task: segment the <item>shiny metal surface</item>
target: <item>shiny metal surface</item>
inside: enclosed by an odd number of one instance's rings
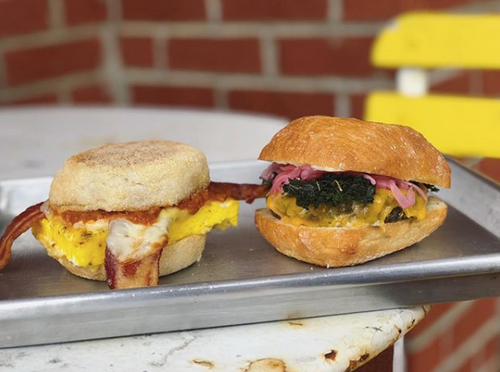
[[[422,242],[405,250],[360,266],[338,269],[325,269],[305,264],[281,255],[265,242],[253,226],[253,212],[263,201],[250,206],[242,204],[239,227],[222,232],[214,231],[209,236],[206,249],[200,262],[181,272],[161,279],[159,287],[117,291],[110,291],[104,283],[93,282],[75,277],[46,255],[45,250],[27,233],[16,242],[12,261],[0,274],[0,347],[6,347],[188,329],[394,308],[420,304],[473,299],[500,295],[500,239],[494,235],[499,229],[487,221],[498,219],[498,210],[491,206],[498,197],[498,185],[488,182],[452,163],[455,176],[453,187],[459,189],[466,183],[470,198],[487,197],[490,202],[476,203],[477,223],[457,210],[464,196],[443,192],[441,196],[452,205],[445,225]],[[50,179],[0,182],[0,215],[5,222],[28,205],[46,198]],[[212,167],[212,179],[242,182],[255,182],[265,164],[253,162],[216,165]],[[490,231],[483,228],[487,223]],[[466,210],[471,208],[464,202]]]

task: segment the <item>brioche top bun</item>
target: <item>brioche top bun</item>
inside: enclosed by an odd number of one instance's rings
[[[332,171],[353,171],[394,177],[403,180],[431,184],[443,187],[450,187],[450,169],[443,155],[425,139],[423,135],[407,126],[397,125],[391,125],[348,118],[339,118],[323,116],[311,116],[301,118],[293,121],[275,135],[269,144],[264,147],[259,157],[260,160],[297,165],[310,165],[319,170]]]
[[[175,205],[199,190],[206,188],[210,181],[206,156],[198,150],[185,144],[171,141],[144,141],[108,145],[86,151],[71,157],[65,162],[63,167],[56,175],[50,188],[49,204],[52,209],[60,211],[90,211],[101,210],[109,212],[147,210],[151,208]]]

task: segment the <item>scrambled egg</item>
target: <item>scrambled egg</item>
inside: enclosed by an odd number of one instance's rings
[[[391,191],[383,189],[377,189],[375,194],[373,203],[364,206],[356,205],[351,213],[338,214],[338,212],[326,206],[320,206],[319,208],[307,210],[301,207],[296,204],[296,198],[277,193],[270,195],[267,199],[267,207],[276,214],[281,217],[282,221],[297,226],[324,227],[353,227],[365,225],[384,225],[384,220],[398,204]],[[402,209],[408,218],[413,217],[420,221],[426,217],[426,202],[419,194],[415,194],[416,202],[411,208]],[[406,190],[401,191],[406,195]]]
[[[56,259],[64,257],[77,266],[88,267],[97,269],[104,261],[105,252],[109,232],[109,221],[105,220],[92,221],[87,223],[80,222],[73,225],[67,223],[58,217],[44,219],[32,229],[34,235],[47,249],[48,254]],[[193,215],[184,210],[173,207],[165,208],[161,211],[155,226],[166,226],[165,230],[161,232],[163,236],[168,233],[168,244],[171,245],[188,236],[206,234],[214,227],[222,229],[237,225],[239,204],[237,200],[229,199],[223,202],[215,201],[209,201]],[[129,224],[131,226],[146,228],[143,225]]]

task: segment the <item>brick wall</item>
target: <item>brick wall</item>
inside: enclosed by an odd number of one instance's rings
[[[370,47],[376,34],[389,18],[405,11],[420,9],[457,9],[465,11],[500,10],[499,0],[493,3],[479,0],[306,0],[0,0],[0,104],[108,104],[131,105],[176,105],[261,112],[286,116],[291,118],[309,114],[323,114],[362,117],[364,96],[372,89],[393,88],[393,72],[374,69],[369,62]],[[497,94],[500,74],[475,72],[465,75],[449,72],[437,78],[437,91],[457,90],[475,93]]]
[[[435,305],[427,317],[409,333],[405,339],[405,343],[408,360],[408,372],[496,372],[500,370],[499,353],[499,339],[498,299],[482,299],[482,300],[454,303],[448,303]]]
[[[0,0],[0,105],[57,104],[176,105],[194,107],[241,110],[281,115],[291,118],[312,114],[362,117],[365,94],[375,89],[393,89],[395,72],[375,69],[369,63],[370,48],[375,36],[388,19],[402,12],[420,9],[450,9],[454,11],[500,11],[500,1],[459,0],[107,0]],[[499,371],[497,326],[494,309],[495,299],[468,303],[438,305],[425,322],[408,337],[409,372]],[[437,71],[432,73],[433,91],[493,96],[500,96],[500,72]],[[499,162],[486,158],[476,166],[500,180]]]

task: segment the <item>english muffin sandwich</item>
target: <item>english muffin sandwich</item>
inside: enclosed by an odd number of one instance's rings
[[[242,185],[210,183],[209,172],[206,159],[203,153],[185,144],[167,141],[152,141],[115,144],[93,149],[70,157],[53,180],[48,201],[31,207],[13,220],[0,241],[0,270],[8,263],[11,255],[11,245],[18,236],[31,227],[34,235],[45,247],[49,255],[60,262],[70,272],[84,278],[102,281],[106,280],[110,288],[124,288],[157,285],[159,276],[167,275],[187,267],[199,259],[204,249],[207,233],[214,227],[222,229],[236,225],[239,205],[236,199],[244,199],[250,202],[258,195],[265,193],[265,188]]]
[[[260,177],[272,188],[267,197],[267,208],[256,211],[255,221],[257,228],[267,241],[282,253],[302,261],[326,267],[336,267],[360,264],[405,248],[425,238],[443,224],[447,213],[447,205],[437,197],[427,195],[429,191],[437,191],[436,186],[450,188],[450,169],[443,155],[426,140],[421,134],[406,126],[367,122],[355,119],[312,116],[295,120],[276,134],[262,150],[259,159],[272,162]]]

